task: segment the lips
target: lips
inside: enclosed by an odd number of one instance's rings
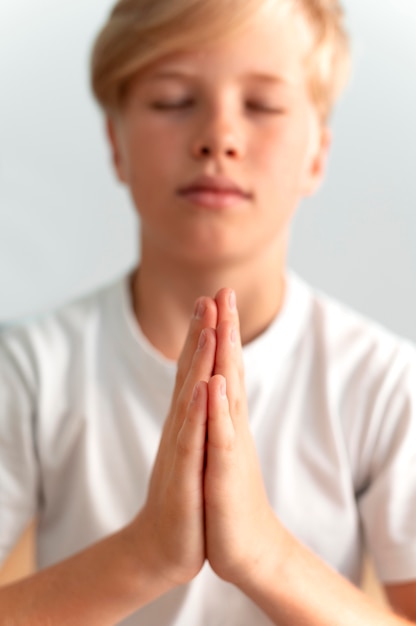
[[[229,178],[223,177],[215,177],[201,176],[193,181],[188,185],[179,190],[179,194],[185,197],[193,203],[206,208],[215,208],[220,209],[233,207],[250,198],[251,194],[243,189]]]

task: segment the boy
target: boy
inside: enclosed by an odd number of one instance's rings
[[[121,0],[96,44],[93,59],[93,88],[106,113],[108,133],[118,178],[128,186],[141,219],[141,266],[127,278],[32,325],[2,337],[1,384],[2,549],[5,554],[34,514],[38,520],[38,561],[42,572],[0,591],[1,624],[129,625],[210,624],[401,625],[416,619],[415,454],[412,447],[416,430],[416,355],[413,347],[312,290],[284,267],[290,222],[299,200],[314,191],[322,179],[329,142],[327,119],[340,86],[347,53],[341,13],[336,0],[275,1],[161,0]],[[350,583],[359,583],[364,538],[371,551],[393,607],[405,617],[378,610]]]

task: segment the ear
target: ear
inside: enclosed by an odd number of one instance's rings
[[[117,127],[117,123],[114,117],[110,115],[107,115],[106,120],[106,133],[110,146],[113,164],[118,180],[123,183],[127,183],[127,180],[123,165],[122,152],[120,143],[121,143]]]
[[[332,137],[330,129],[325,125],[319,125],[316,136],[314,137],[312,149],[307,162],[304,183],[302,191],[304,196],[308,196],[312,195],[316,192],[323,180],[326,170],[327,159],[331,143]]]

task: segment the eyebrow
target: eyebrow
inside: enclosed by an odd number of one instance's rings
[[[178,70],[161,70],[150,76],[149,80],[153,81],[162,80],[177,80],[192,79],[198,76],[190,72]],[[281,76],[264,73],[252,72],[242,76],[242,79],[246,81],[256,81],[271,84],[290,84],[290,82]]]
[[[282,76],[269,74],[265,73],[255,73],[253,72],[244,76],[245,79],[250,80],[255,80],[272,84],[289,84],[289,81]]]

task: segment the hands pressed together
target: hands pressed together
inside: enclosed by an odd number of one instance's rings
[[[152,474],[146,503],[139,516],[141,531],[145,532],[154,567],[174,586],[188,582],[195,577],[207,559],[215,572],[223,579],[240,586],[270,557],[270,542],[274,542],[280,526],[268,502],[252,437],[249,428],[239,324],[234,291],[222,288],[214,299],[203,297],[197,301],[186,342],[179,360],[176,382],[170,411],[165,424]]]
[[[197,301],[186,341],[180,358],[171,406],[163,431],[151,478],[146,502],[133,524],[141,538],[142,557],[146,552],[147,572],[151,571],[161,592],[190,581],[197,575],[206,560],[219,577],[237,586],[277,624],[301,623],[310,626],[365,624],[394,626],[415,624],[376,606],[358,590],[297,541],[282,525],[269,504],[249,426],[239,322],[234,291],[222,288],[214,298],[202,297]],[[409,608],[408,613],[414,616],[414,608]]]

